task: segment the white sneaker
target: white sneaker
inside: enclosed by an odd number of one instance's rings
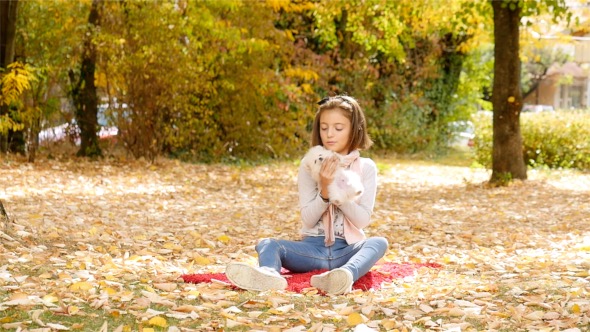
[[[225,274],[230,281],[236,286],[242,289],[257,291],[276,290],[284,290],[287,286],[287,280],[277,272],[269,268],[261,267],[255,267],[245,263],[231,263],[226,266]]]
[[[325,272],[321,274],[312,276],[311,279],[311,285],[329,294],[337,295],[342,294],[348,293],[352,291],[353,280],[353,276],[351,272],[344,268],[337,268],[330,271]]]

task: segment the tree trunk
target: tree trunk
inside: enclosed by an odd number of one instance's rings
[[[492,1],[494,16],[494,33],[495,43],[494,54],[495,58],[494,67],[494,78],[492,95],[493,113],[493,137],[492,174],[490,182],[494,184],[502,184],[513,179],[526,179],[527,175],[523,154],[523,145],[520,127],[520,115],[522,108],[522,94],[520,85],[521,65],[519,55],[519,33],[521,10],[517,5],[512,8],[503,1]]]
[[[12,63],[14,59],[16,31],[16,26],[18,2],[17,0],[10,0],[6,1],[0,1],[0,65],[2,68],[6,68],[8,64]]]
[[[88,21],[90,29],[90,33],[85,38],[80,74],[78,81],[73,90],[72,93],[76,110],[76,118],[80,131],[81,146],[77,154],[79,156],[95,157],[103,155],[98,143],[97,131],[99,130],[97,117],[98,103],[97,89],[95,83],[95,74],[97,58],[97,53],[96,46],[93,41],[96,30],[100,23],[100,10],[101,0],[93,0]]]
[[[18,11],[18,0],[8,0],[6,1],[0,1],[0,67],[6,69],[8,65],[14,62],[16,31],[16,26]],[[22,140],[22,132],[15,132],[11,130],[5,135],[0,135],[0,151],[4,152],[13,151],[18,152],[16,151],[24,152],[24,140]],[[9,105],[0,105],[0,116],[9,113]]]
[[[341,18],[337,25],[337,31],[340,41],[340,55],[341,59],[348,59],[352,58],[353,53],[352,46],[352,33],[346,29],[348,24],[348,9],[342,9],[341,14]]]

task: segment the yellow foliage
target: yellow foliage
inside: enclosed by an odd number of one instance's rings
[[[286,12],[302,12],[308,10],[314,9],[314,3],[310,1],[302,1],[294,2],[290,0],[266,0],[267,5],[271,8],[276,12],[283,10]]]
[[[292,68],[285,70],[285,75],[288,77],[292,77],[301,79],[307,81],[314,81],[318,80],[319,76],[318,73],[312,70],[309,70],[301,68]]]
[[[31,88],[30,82],[37,80],[33,73],[33,68],[27,64],[23,64],[18,61],[8,65],[8,72],[2,76],[0,81],[2,88],[0,96],[0,105],[5,104],[9,104],[18,100],[23,92]]]
[[[313,93],[313,89],[311,85],[306,83],[302,84],[301,83],[301,88],[302,88],[304,92],[309,94]]]

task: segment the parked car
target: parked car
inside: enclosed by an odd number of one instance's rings
[[[474,124],[470,121],[455,121],[449,123],[450,137],[449,146],[456,147],[474,147],[475,128]]]
[[[67,122],[60,125],[42,130],[39,134],[39,143],[44,144],[69,140],[76,145],[80,145],[80,130],[74,118],[71,122]],[[100,105],[98,110],[97,117],[98,123],[100,127],[98,134],[99,139],[103,140],[107,140],[116,138],[118,134],[118,127],[109,125],[106,117],[105,112],[109,105]]]
[[[545,112],[553,112],[555,111],[553,106],[549,105],[538,105],[524,104],[523,107],[522,112],[538,113]]]

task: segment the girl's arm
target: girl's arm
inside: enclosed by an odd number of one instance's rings
[[[339,207],[344,214],[357,228],[361,229],[369,225],[375,202],[377,185],[377,167],[373,160],[367,158],[363,158],[362,163],[362,180],[364,188],[363,194],[357,202],[350,202],[340,205]]]
[[[303,224],[305,228],[311,228],[315,226],[320,219],[322,215],[326,210],[329,204],[323,201],[323,200],[319,195],[317,183],[304,168],[302,162],[298,172],[298,179],[297,181],[298,185],[300,209]]]

